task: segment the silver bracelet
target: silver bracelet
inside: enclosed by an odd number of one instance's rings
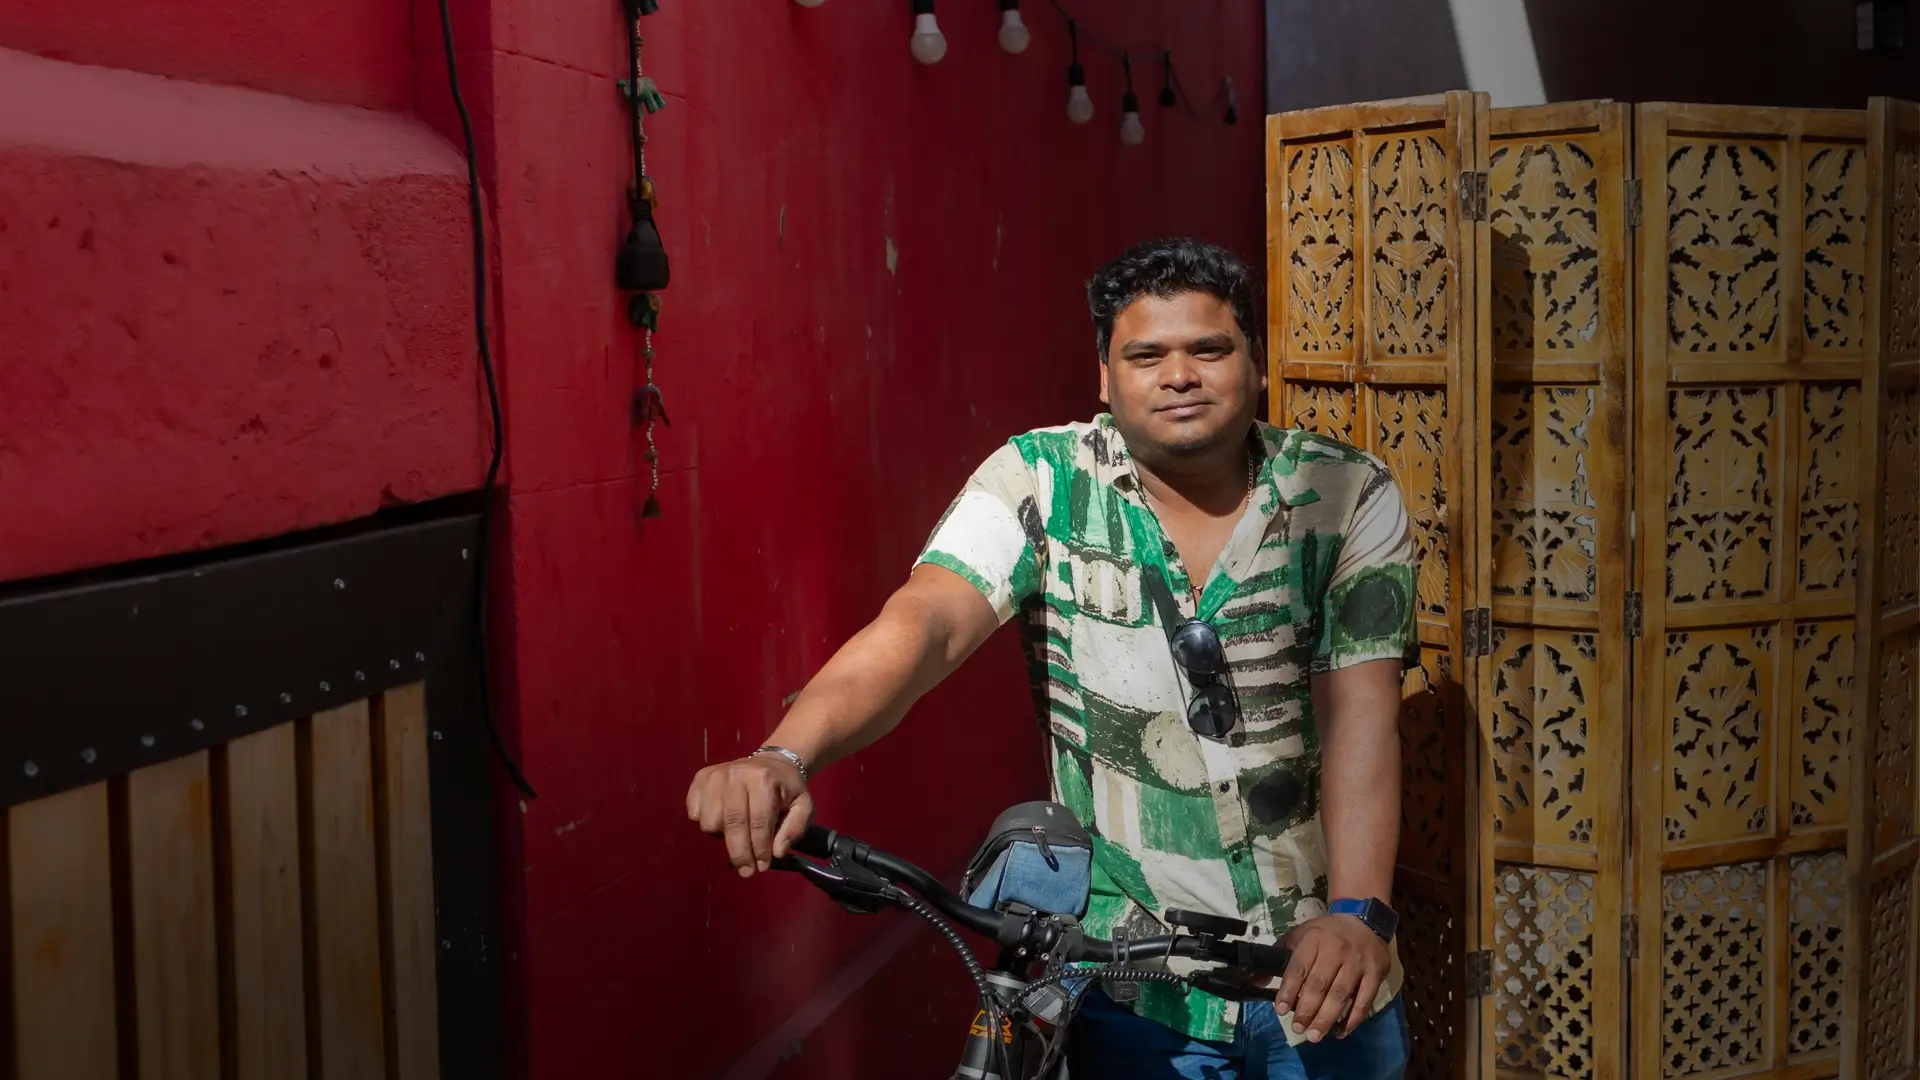
[[[808,767],[799,755],[793,751],[784,747],[773,745],[762,745],[750,753],[749,757],[770,754],[781,757],[793,764],[800,773],[804,780],[810,780],[810,773]]]

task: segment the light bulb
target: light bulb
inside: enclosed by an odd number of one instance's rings
[[[1094,105],[1086,89],[1084,69],[1077,60],[1070,65],[1068,74],[1069,92],[1067,103],[1067,114],[1070,121],[1076,124],[1084,124],[1090,121],[1094,113]]]
[[[1094,105],[1084,85],[1076,85],[1070,89],[1067,106],[1067,113],[1071,122],[1078,124],[1088,123],[1094,115]]]
[[[1029,46],[1031,39],[1029,30],[1025,25],[1017,8],[1008,8],[1003,13],[1002,23],[998,36],[999,44],[1004,51],[1010,54],[1018,54],[1024,52]]]
[[[794,2],[800,6],[810,8],[818,8],[825,0],[794,0]]]
[[[946,54],[947,42],[938,25],[936,17],[932,12],[916,14],[914,32],[910,40],[910,50],[914,58],[923,64],[931,65],[940,61]]]
[[[1128,146],[1139,146],[1145,139],[1145,130],[1139,115],[1137,96],[1129,90],[1123,97],[1123,114],[1119,131],[1121,142]]]

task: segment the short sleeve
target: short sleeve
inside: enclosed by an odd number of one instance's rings
[[[1032,471],[1015,444],[1008,443],[982,463],[944,513],[915,565],[938,565],[966,579],[986,597],[1002,624],[1039,590],[1045,537]]]
[[[1397,658],[1410,665],[1418,663],[1418,640],[1415,620],[1416,568],[1410,521],[1400,489],[1383,467],[1377,464],[1346,526],[1319,615],[1312,670],[1319,674],[1379,659]]]

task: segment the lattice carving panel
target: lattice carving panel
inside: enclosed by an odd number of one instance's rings
[[[1673,605],[1768,599],[1775,593],[1773,550],[1777,509],[1775,465],[1775,394],[1770,388],[1680,388],[1669,392],[1668,429],[1672,471],[1667,508],[1667,599]]]
[[[1877,713],[1875,720],[1873,755],[1873,834],[1875,851],[1883,851],[1913,834],[1914,794],[1913,790],[1916,681],[1916,633],[1908,632],[1882,641],[1880,658]]]
[[[1446,394],[1440,389],[1374,389],[1374,411],[1378,421],[1378,453],[1390,469],[1402,491],[1413,526],[1415,553],[1418,560],[1417,583],[1419,610],[1426,618],[1445,619],[1450,605],[1449,546],[1447,515],[1448,494],[1443,473]]]
[[[1909,1026],[1913,1016],[1911,1004],[1912,981],[1910,943],[1913,904],[1911,871],[1900,871],[1875,882],[1870,889],[1869,928],[1871,951],[1868,959],[1867,1014],[1864,1031],[1867,1055],[1866,1075],[1871,1080],[1891,1079],[1901,1074],[1909,1060]]]
[[[1588,773],[1589,694],[1598,693],[1597,638],[1592,633],[1496,626],[1492,670],[1492,762],[1494,786],[1494,829],[1498,838],[1586,850],[1592,849],[1597,808]]]
[[[1889,258],[1891,285],[1891,300],[1888,313],[1889,351],[1899,356],[1920,352],[1920,143],[1909,137],[1898,139],[1893,149]]]
[[[1451,824],[1458,808],[1460,779],[1454,766],[1459,732],[1450,730],[1445,698],[1448,684],[1454,680],[1451,657],[1441,650],[1423,649],[1421,667],[1407,671],[1403,678],[1403,707],[1400,728],[1404,780],[1399,864],[1443,880],[1451,880],[1454,860]]]
[[[1493,236],[1493,272],[1491,284],[1494,356],[1499,360],[1586,359],[1595,354],[1600,327],[1600,255],[1598,191],[1600,181],[1592,148],[1578,139],[1546,139],[1494,146],[1489,158],[1490,225]]]
[[[1351,386],[1320,383],[1294,382],[1286,387],[1288,425],[1297,429],[1316,432],[1350,444],[1354,443],[1354,395]]]
[[[1397,941],[1405,976],[1402,995],[1412,1046],[1406,1076],[1411,1080],[1445,1080],[1450,1077],[1454,1043],[1453,1008],[1456,952],[1461,948],[1460,925],[1444,903],[1437,903],[1417,894],[1409,894],[1398,900],[1402,922]]]
[[[1766,1060],[1767,967],[1764,950],[1767,873],[1764,863],[1748,863],[1666,874],[1663,885],[1663,1001],[1661,1025],[1664,1075],[1671,1077],[1692,1075],[1752,1064]]]
[[[1883,404],[1884,466],[1880,592],[1883,612],[1914,605],[1920,598],[1920,392],[1908,388],[1887,390]]]
[[[1790,857],[1789,965],[1789,1053],[1797,1059],[1824,1057],[1838,1052],[1843,1021],[1844,935],[1846,920],[1846,853],[1837,851]]]
[[[1429,133],[1382,137],[1371,143],[1367,168],[1371,289],[1370,308],[1376,360],[1431,357],[1445,353],[1448,336],[1448,298],[1452,273],[1448,243],[1448,216],[1451,204],[1448,152],[1442,141]]]
[[[1851,621],[1804,622],[1795,627],[1793,693],[1798,725],[1790,794],[1792,827],[1845,827],[1848,817],[1853,719],[1854,626]]]
[[[1588,475],[1596,394],[1591,386],[1499,386],[1493,391],[1490,427],[1492,490],[1493,595],[1584,605],[1593,604],[1597,589],[1597,503]]]
[[[1798,585],[1801,597],[1839,596],[1851,601],[1858,546],[1860,460],[1857,434],[1860,391],[1856,385],[1811,385],[1801,387],[1802,487],[1800,498]]]
[[[1504,864],[1496,870],[1493,955],[1494,1025],[1497,1066],[1550,1077],[1584,1080],[1594,1069],[1594,878],[1588,874]]]
[[[1668,784],[1664,796],[1665,833],[1669,845],[1693,845],[1765,835],[1770,831],[1771,745],[1770,696],[1776,661],[1776,628],[1770,626],[1673,632],[1667,635],[1666,667],[1669,707],[1669,740],[1666,750]]]
[[[1740,354],[1772,350],[1780,319],[1779,165],[1775,147],[1745,142],[1676,138],[1671,141],[1668,159],[1668,318],[1670,343],[1675,350],[1714,354]]]
[[[1328,143],[1293,147],[1286,161],[1286,224],[1290,247],[1286,269],[1290,355],[1330,358],[1351,356],[1354,340],[1354,298],[1356,275],[1354,180],[1354,161],[1348,143]]]
[[[1803,331],[1808,353],[1858,354],[1865,345],[1865,311],[1867,187],[1866,149],[1859,146],[1820,146],[1809,144],[1803,146],[1804,164],[1803,277]]]

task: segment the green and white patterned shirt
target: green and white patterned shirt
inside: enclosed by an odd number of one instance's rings
[[[1049,735],[1053,798],[1070,808],[1094,834],[1093,896],[1084,924],[1093,935],[1166,933],[1156,916],[1180,908],[1245,919],[1263,942],[1326,910],[1328,882],[1319,801],[1321,765],[1308,676],[1386,657],[1417,664],[1412,540],[1405,505],[1383,462],[1368,453],[1314,433],[1256,425],[1265,456],[1248,507],[1213,569],[1196,607],[1186,570],[1144,498],[1122,436],[1105,413],[1093,420],[1016,436],[978,468],[938,524],[918,562],[944,566],[978,587],[1003,622],[1021,613],[1037,710]],[[1222,638],[1244,719],[1225,741],[1200,737],[1184,721],[1191,688],[1176,666],[1142,574],[1164,571],[1182,616],[1206,619]],[[1228,1040],[1238,1019],[1238,1005],[1202,992],[1145,983],[1135,1011],[1197,1039]],[[1396,949],[1392,968],[1375,1005],[1389,1004],[1403,980]]]

